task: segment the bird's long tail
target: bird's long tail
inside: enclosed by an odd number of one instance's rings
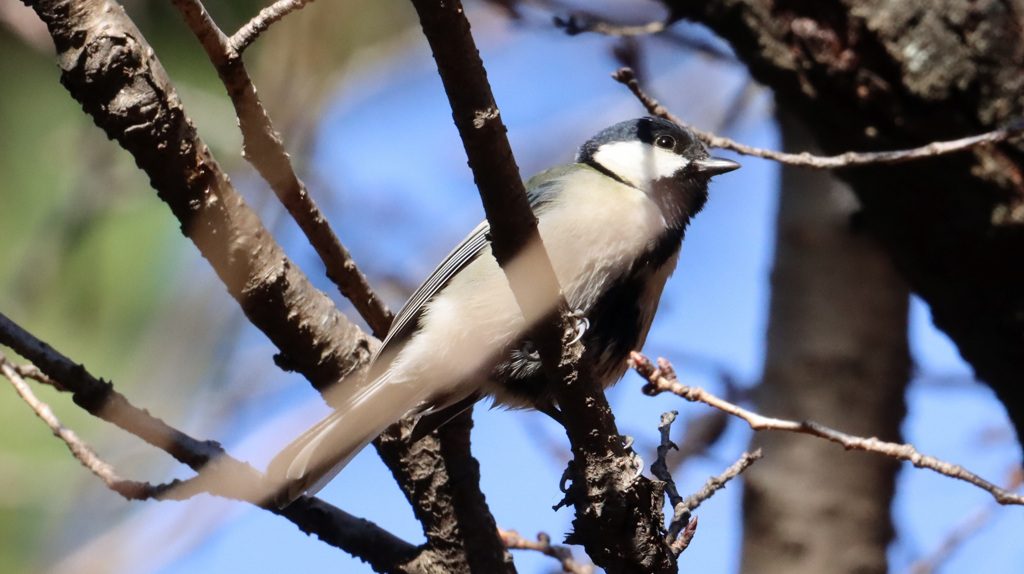
[[[286,506],[304,493],[314,494],[329,482],[360,451],[392,423],[421,405],[424,397],[410,385],[389,384],[387,375],[371,382],[351,384],[346,388],[346,382],[339,383],[340,387],[331,391],[338,400],[332,402],[340,407],[306,431],[281,451],[270,463],[267,473],[271,487],[277,492],[274,501],[281,507]]]

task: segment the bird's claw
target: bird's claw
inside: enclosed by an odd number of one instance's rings
[[[641,455],[633,450],[632,446],[635,442],[633,437],[629,435],[622,435],[623,445],[627,452],[634,475],[631,479],[634,481],[642,475],[645,465],[644,461]]]
[[[571,499],[572,495],[570,492],[573,488],[569,484],[573,479],[573,461],[570,460],[565,469],[560,480],[559,488],[564,495],[561,501],[560,501],[551,508],[556,511],[563,507],[567,507],[572,504]]]
[[[565,494],[568,494],[570,487],[566,485],[572,480],[573,467],[572,467],[571,461],[566,467],[560,479],[559,486],[560,491]]]
[[[642,474],[645,467],[645,463],[641,455],[633,451],[630,455],[631,464],[632,464],[634,472],[632,479],[634,481],[641,477]]]
[[[567,344],[574,344],[579,341],[589,328],[590,324],[588,319],[585,316],[582,310],[577,309],[568,316],[574,321],[573,332],[573,337]]]

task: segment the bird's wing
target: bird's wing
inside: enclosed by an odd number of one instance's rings
[[[385,368],[390,361],[378,361],[377,358],[385,356],[389,353],[393,357],[398,348],[411,337],[427,303],[460,271],[475,260],[485,248],[491,244],[487,235],[491,230],[485,219],[440,263],[395,316],[384,342],[373,359],[379,368]],[[568,166],[561,166],[544,171],[526,180],[526,197],[535,214],[539,216],[548,206],[556,195],[560,177],[583,166],[573,164]]]
[[[479,256],[484,249],[489,246],[489,223],[485,220],[474,229],[442,262],[431,275],[412,295],[395,317],[391,328],[375,358],[380,357],[400,346],[411,336],[426,304],[448,283],[451,278]],[[526,182],[528,201],[538,216],[557,193],[560,177],[581,166],[575,164],[568,166],[560,166],[539,173]]]
[[[485,220],[473,230],[442,262],[431,275],[412,295],[395,317],[390,329],[375,357],[384,356],[387,351],[403,344],[411,335],[426,305],[448,282],[456,274],[480,255],[489,242],[487,235],[490,227]]]
[[[419,406],[426,397],[420,393],[410,392],[407,387],[390,385],[387,366],[414,331],[426,304],[453,276],[479,256],[489,242],[486,235],[490,227],[484,222],[476,227],[444,260],[431,275],[413,294],[396,316],[391,329],[374,359],[374,370],[364,381],[353,381],[335,388],[336,410],[304,433],[278,454],[270,464],[268,472],[278,490],[276,501],[281,507],[288,504],[304,492],[315,493],[328,482],[364,447],[388,425]],[[460,402],[462,410],[468,406]]]
[[[392,327],[374,358],[375,373],[371,373],[364,380],[336,386],[338,408],[283,449],[269,465],[268,475],[278,493],[275,501],[280,505],[286,505],[306,491],[314,493],[338,473],[347,462],[390,424],[410,411],[423,406],[430,393],[429,386],[409,386],[390,382],[387,366],[414,331],[426,305],[454,276],[481,255],[489,245],[487,221],[479,225],[450,253],[411,297],[395,317]],[[528,197],[535,213],[540,214],[557,194],[557,182],[545,181],[536,185],[529,185]],[[418,432],[425,433],[445,422],[480,397],[475,394],[436,412]]]

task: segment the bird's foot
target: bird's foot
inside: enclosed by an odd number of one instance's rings
[[[571,345],[578,342],[589,328],[590,324],[583,311],[578,309],[569,314],[569,318],[573,320],[574,324],[573,329],[573,338],[567,343]]]
[[[622,435],[623,446],[627,452],[627,456],[629,460],[629,466],[633,473],[631,480],[634,481],[642,475],[645,464],[641,455],[632,449],[634,442],[634,438],[629,435]]]

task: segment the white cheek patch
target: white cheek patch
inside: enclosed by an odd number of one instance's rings
[[[641,189],[646,188],[648,183],[659,179],[671,177],[690,163],[687,159],[671,151],[638,141],[624,141],[604,144],[593,155],[594,161],[629,184]]]

